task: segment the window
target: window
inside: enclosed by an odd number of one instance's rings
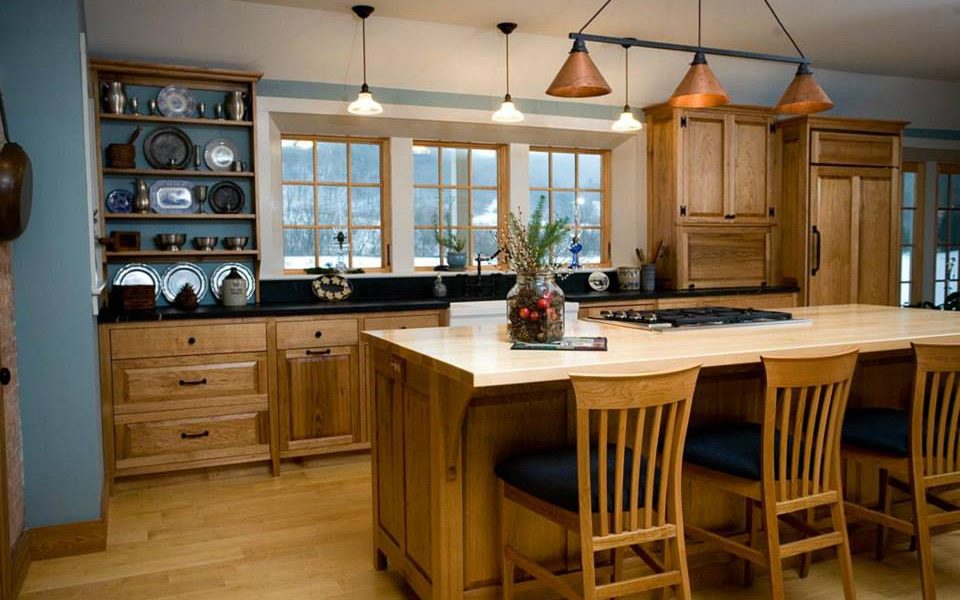
[[[529,160],[530,210],[534,210],[541,198],[545,200],[551,222],[560,218],[566,218],[573,229],[579,215],[579,234],[583,249],[580,255],[580,262],[584,265],[610,265],[609,238],[609,152],[571,149],[530,148]]]
[[[900,306],[921,302],[922,261],[922,208],[924,195],[923,190],[923,163],[905,162],[902,167],[901,242],[900,293]]]
[[[389,240],[384,225],[389,219],[384,172],[385,141],[373,139],[329,138],[302,136],[283,136],[281,143],[284,270],[299,271],[314,267],[341,266],[371,270],[385,270],[389,265]]]
[[[936,305],[941,305],[949,294],[958,291],[958,264],[960,257],[960,165],[950,165],[940,164],[938,170],[938,178],[936,224],[937,228],[936,245],[934,301]]]
[[[504,154],[502,146],[421,142],[415,142],[413,148],[414,213],[414,259],[416,268],[429,268],[440,264],[450,250],[439,246],[436,237],[438,227],[445,237],[453,236],[461,242],[468,258],[479,254],[490,256],[498,249],[497,234],[500,224],[500,204]],[[495,264],[494,260],[485,264]]]

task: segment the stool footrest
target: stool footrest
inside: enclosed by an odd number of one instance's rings
[[[780,550],[781,558],[787,558],[798,555],[839,545],[844,542],[843,534],[837,531],[820,535],[781,545]]]

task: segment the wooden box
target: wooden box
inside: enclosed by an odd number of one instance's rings
[[[110,294],[110,306],[116,310],[125,311],[137,311],[152,310],[156,308],[156,292],[154,286],[148,285],[117,285],[112,287]]]

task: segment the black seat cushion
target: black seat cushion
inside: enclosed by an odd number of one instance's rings
[[[842,432],[842,443],[904,457],[908,455],[908,441],[909,415],[904,411],[887,408],[856,408],[847,411]]]
[[[700,466],[732,475],[757,481],[761,480],[762,440],[762,428],[760,424],[748,422],[734,422],[703,425],[690,430],[687,437],[684,456],[685,461]],[[775,465],[779,454],[779,433],[775,439]],[[792,438],[788,443],[788,452],[792,452]]]
[[[557,448],[509,458],[496,466],[495,474],[506,483],[530,495],[571,512],[579,512],[577,449],[574,445]],[[607,510],[613,512],[615,504],[615,472],[616,446],[611,444],[608,448],[607,459]],[[598,470],[599,460],[597,449],[592,447],[590,455],[592,507],[594,512],[599,510]],[[632,460],[634,453],[627,447],[625,454],[625,465],[622,503],[624,510],[629,510]],[[645,487],[646,460],[641,458],[639,504],[643,506],[643,491]],[[655,476],[655,491],[659,486],[659,472]]]

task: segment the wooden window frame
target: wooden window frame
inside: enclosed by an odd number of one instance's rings
[[[951,237],[949,214],[960,211],[960,207],[949,207],[950,185],[948,179],[946,206],[941,207],[940,188],[940,176],[945,175],[960,175],[960,163],[937,163],[937,169],[933,211],[934,211],[934,223],[933,258],[932,262],[933,270],[933,301],[936,302],[936,293],[938,285],[943,284],[944,292],[944,301],[949,294],[949,281],[958,281],[958,290],[960,290],[960,263],[954,266],[953,278],[946,270],[949,266],[949,258],[951,250],[960,250],[960,243],[949,243]],[[945,279],[940,281],[937,277],[937,254],[940,247],[945,247],[947,252],[945,269]],[[939,223],[938,219],[940,211],[945,211],[947,215],[948,242],[940,245],[939,236]]]
[[[923,267],[925,260],[924,220],[925,216],[925,163],[917,161],[903,161],[901,168],[901,189],[900,222],[902,228],[902,218],[905,211],[912,210],[914,214],[911,250],[911,271],[910,275],[911,293],[911,304],[915,304],[921,301],[923,297]],[[905,173],[915,173],[916,186],[914,208],[904,207],[903,198],[903,181]],[[901,240],[901,244],[898,252],[900,257],[898,265],[902,266],[902,251],[906,246]],[[900,286],[905,282],[902,271],[898,278],[898,298]]]
[[[493,231],[499,241],[499,232],[504,229],[509,208],[509,179],[508,175],[509,151],[507,144],[474,143],[431,140],[413,140],[412,147],[430,147],[437,148],[438,172],[437,184],[419,184],[413,179],[414,203],[417,189],[439,189],[438,196],[440,220],[438,224],[442,230],[467,231],[467,270],[471,268],[475,255],[473,251],[473,231]],[[467,169],[470,177],[468,185],[443,185],[443,169],[442,148],[463,148],[468,150]],[[445,228],[443,222],[443,189],[466,190],[468,201],[467,212],[471,220],[469,225]],[[472,221],[472,210],[473,192],[475,190],[497,191],[497,227],[485,226],[473,226]],[[497,181],[496,186],[473,185],[472,174],[473,150],[494,150],[497,154]],[[495,264],[486,264],[481,266],[481,270],[500,271],[505,267],[504,257],[501,252]],[[414,222],[413,240],[418,229],[434,231],[433,225],[418,225]],[[415,271],[433,271],[435,266],[415,266]],[[443,264],[444,248],[440,247],[440,264]],[[413,258],[416,262],[416,249],[414,240]]]
[[[530,185],[528,189],[528,198],[531,192],[544,192],[547,197],[549,218],[552,222],[554,213],[552,192],[573,192],[575,196],[583,192],[601,192],[601,221],[599,227],[581,225],[581,229],[600,230],[601,258],[600,263],[583,263],[583,267],[607,268],[611,267],[612,242],[611,237],[611,184],[612,178],[611,153],[610,149],[597,149],[545,146],[531,146],[528,152],[548,152],[548,187],[537,187]],[[579,156],[575,157],[574,188],[562,188],[553,186],[553,166],[552,153],[572,153],[576,155],[586,154],[599,155],[601,159],[601,188],[579,188]],[[532,202],[530,208],[531,212],[536,208]]]
[[[327,135],[293,134],[281,134],[281,145],[283,141],[312,141],[313,175],[312,181],[285,180],[283,176],[281,147],[281,204],[282,202],[282,186],[287,185],[308,185],[312,187],[314,216],[312,225],[286,225],[281,221],[281,249],[283,244],[283,234],[288,229],[310,230],[314,232],[314,251],[315,265],[319,268],[319,251],[320,239],[319,232],[323,230],[339,230],[336,226],[321,225],[317,223],[319,206],[318,201],[318,192],[321,187],[347,187],[347,223],[344,230],[348,237],[346,251],[348,268],[353,268],[352,232],[358,230],[381,230],[381,267],[363,268],[364,272],[388,272],[392,271],[391,217],[389,151],[389,138]],[[317,142],[346,143],[346,182],[317,181]],[[353,144],[380,145],[380,183],[352,183],[351,154]],[[380,226],[352,224],[352,192],[354,188],[380,188]],[[306,269],[288,269],[284,267],[283,274],[304,274]],[[283,262],[287,256],[283,253]]]

